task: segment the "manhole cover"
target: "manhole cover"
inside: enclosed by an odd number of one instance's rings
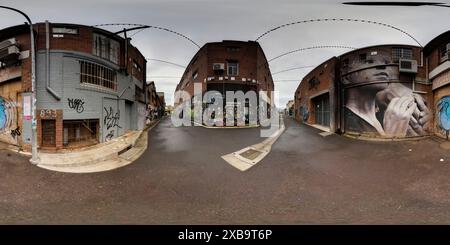
[[[253,160],[257,158],[262,152],[252,149],[250,149],[246,150],[247,151],[241,153],[240,156],[241,156],[250,160]]]

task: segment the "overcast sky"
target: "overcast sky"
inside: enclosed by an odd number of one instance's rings
[[[210,42],[225,40],[255,40],[259,35],[276,26],[295,21],[320,18],[354,18],[371,20],[393,25],[410,33],[423,45],[439,34],[450,29],[450,9],[435,7],[370,7],[341,5],[342,1],[330,0],[199,0],[84,0],[68,1],[44,0],[36,1],[14,0],[2,0],[0,4],[17,8],[27,13],[35,22],[42,21],[76,23],[88,25],[107,23],[135,23],[165,27],[186,35],[201,45]],[[262,46],[268,59],[295,49],[320,45],[344,45],[358,48],[371,45],[393,43],[416,44],[413,40],[401,32],[381,26],[365,23],[326,22],[295,25],[273,32],[260,40]],[[147,58],[164,60],[183,65],[187,65],[198,48],[188,41],[173,34],[155,29],[149,29],[137,33],[132,38],[133,45],[137,46]],[[286,56],[270,63],[271,73],[295,67],[317,65],[331,57],[349,51],[345,49],[315,49]],[[163,63],[148,61],[147,80],[155,81],[157,90],[165,93],[168,104],[172,104],[175,87],[185,69]],[[274,74],[275,88],[280,94],[280,105],[283,109],[288,100],[293,98],[294,92],[303,76],[307,74],[312,68]],[[24,19],[17,14],[4,10],[0,10],[1,21],[0,28],[23,23]],[[107,30],[117,30],[124,27],[108,27]],[[449,3],[448,0],[439,2]]]

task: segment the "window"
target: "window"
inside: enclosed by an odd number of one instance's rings
[[[142,69],[141,68],[139,64],[135,61],[133,61],[133,68],[139,72],[141,72]]]
[[[101,88],[105,88],[113,91],[117,91],[117,76],[116,72],[111,69],[105,67],[94,63],[84,61],[80,61],[80,83],[90,85]]]
[[[68,34],[77,35],[78,33],[78,29],[76,28],[60,27],[53,27],[52,29],[52,33],[55,34]]]
[[[392,51],[392,60],[394,63],[398,63],[399,61],[399,59],[412,59],[412,49],[408,48],[393,48]]]
[[[100,57],[108,60],[116,64],[118,64],[119,60],[119,46],[120,48],[119,42],[118,42],[107,37],[99,34],[94,33],[93,35],[94,41],[93,50],[93,54]]]
[[[192,79],[195,80],[198,76],[198,72],[196,71],[195,71],[192,76]]]
[[[145,102],[145,97],[144,90],[139,87],[140,86],[135,85],[135,100],[142,102]]]
[[[311,89],[317,86],[320,82],[316,77],[311,78],[308,82],[309,84],[309,89]]]
[[[439,49],[439,54],[440,62],[444,62],[444,61],[448,60],[448,54],[449,50],[448,47],[449,45],[447,44],[442,46]]]
[[[342,67],[345,68],[349,66],[349,59],[347,58],[343,60],[342,63]]]
[[[359,59],[361,63],[366,63],[367,59],[367,54],[365,53],[361,54],[359,54]]]
[[[238,74],[238,63],[236,62],[229,62],[228,65],[228,75],[233,76],[237,76]]]

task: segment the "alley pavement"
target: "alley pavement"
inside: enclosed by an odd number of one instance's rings
[[[210,129],[199,127],[173,127],[169,119],[165,119],[149,132],[147,151],[134,163],[112,171],[88,174],[72,174],[49,171],[29,164],[27,157],[5,150],[0,152],[0,223],[5,224],[410,224],[450,224],[450,172],[449,151],[439,147],[439,143],[430,138],[419,141],[387,142],[362,141],[335,135],[323,137],[317,129],[297,123],[291,119],[285,119],[286,130],[272,147],[271,153],[255,166],[243,173],[222,160],[221,156],[260,142],[265,139],[259,137],[259,128],[245,129]]]

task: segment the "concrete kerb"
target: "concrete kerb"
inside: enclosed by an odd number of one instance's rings
[[[270,153],[272,146],[278,139],[285,130],[285,126],[282,120],[281,126],[277,131],[268,138],[261,142],[244,148],[238,151],[228,154],[222,156],[223,161],[224,160],[234,167],[241,171],[245,171],[254,166],[263,159]],[[255,158],[251,159],[242,156],[243,152],[244,153],[248,151],[253,151],[259,153]]]
[[[148,146],[147,141],[147,133],[161,121],[159,119],[153,123],[146,126],[143,130],[130,132],[109,142],[105,143],[99,147],[104,154],[98,158],[98,154],[94,154],[95,150],[99,150],[98,148],[91,150],[93,152],[85,151],[78,152],[74,154],[68,153],[64,154],[60,154],[60,160],[63,160],[63,164],[41,163],[36,166],[46,169],[60,172],[79,173],[88,173],[112,170],[130,164],[141,156],[146,150]]]

